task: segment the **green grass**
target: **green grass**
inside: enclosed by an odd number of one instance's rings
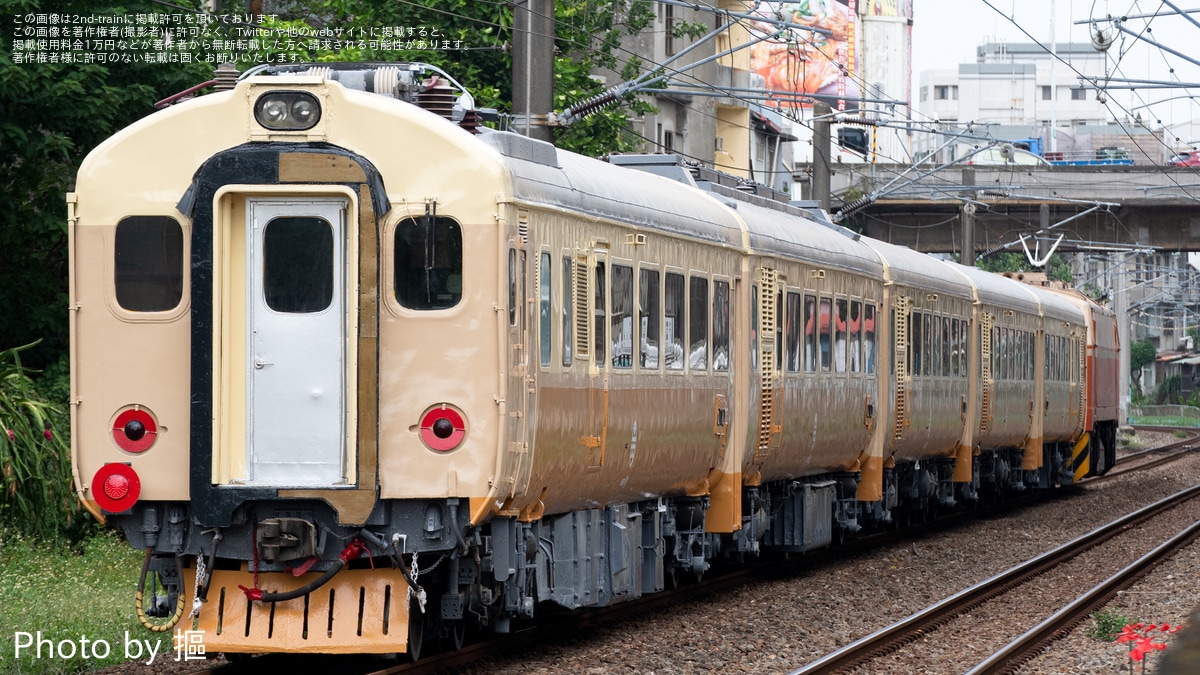
[[[21,536],[0,528],[0,673],[75,674],[125,661],[125,630],[133,640],[161,640],[158,658],[175,659],[171,634],[156,636],[141,628],[135,617],[133,606],[141,556],[114,533],[106,532],[90,537],[74,548]],[[38,630],[55,645],[55,659],[43,645],[42,658],[37,658],[36,646],[22,649],[20,658],[14,658],[18,633],[36,634]],[[82,658],[80,652],[81,638],[87,638],[90,652],[98,640],[106,641],[111,648],[108,658]],[[57,645],[64,640],[72,640],[77,652],[74,658],[58,658]]]

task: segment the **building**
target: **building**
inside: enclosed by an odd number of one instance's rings
[[[1033,43],[988,42],[978,47],[976,63],[959,64],[956,68],[924,71],[920,75],[916,106],[918,119],[933,120],[941,127],[943,134],[921,134],[914,138],[914,152],[940,163],[963,157],[976,145],[990,139],[1015,140],[1001,127],[1024,126],[1039,129],[1046,140],[1046,151],[1062,153],[1068,160],[1072,152],[1088,154],[1103,146],[1095,145],[1082,149],[1076,139],[1090,126],[1107,125],[1112,116],[1092,88],[1080,85],[1078,77],[1104,78],[1105,56],[1092,48],[1091,43],[1070,43],[1056,46],[1056,53],[1071,66],[1059,62],[1041,45]],[[978,140],[967,139],[939,150],[949,135],[964,132],[967,123],[972,124]],[[1051,126],[1059,130],[1052,138],[1049,132]]]
[[[1130,324],[1129,344],[1147,339],[1154,345],[1159,358],[1153,367],[1146,367],[1139,378],[1143,393],[1151,394],[1165,379],[1174,375],[1186,375],[1183,382],[1185,397],[1194,390],[1193,373],[1200,374],[1190,362],[1196,356],[1193,352],[1200,347],[1189,335],[1189,329],[1200,327],[1200,257],[1193,253],[1138,253],[1117,252],[1101,254],[1077,253],[1073,262],[1075,287],[1110,304],[1117,294],[1123,294]]]

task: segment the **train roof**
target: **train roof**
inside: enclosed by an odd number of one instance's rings
[[[1082,312],[1062,296],[997,274],[951,262],[946,262],[971,279],[978,290],[980,301],[991,305],[1011,308],[1034,314],[1043,314],[1048,317],[1078,323],[1083,321]]]
[[[747,225],[751,247],[755,253],[767,255],[780,255],[810,263],[880,277],[884,271],[879,257],[856,237],[848,236],[845,232],[815,221],[747,202],[734,202],[730,206],[736,209]]]
[[[477,138],[500,152],[510,172],[513,196],[518,201],[561,207],[600,218],[613,219],[630,225],[742,248],[742,227],[734,213],[718,201],[699,190],[670,179],[642,172],[628,170],[570,152],[560,152],[551,144],[506,132],[486,132]]]
[[[883,257],[887,265],[889,279],[901,285],[915,287],[960,298],[972,299],[970,285],[957,271],[945,265],[943,261],[926,254],[875,239],[863,238],[865,243]]]

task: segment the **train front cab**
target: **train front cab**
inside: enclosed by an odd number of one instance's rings
[[[345,89],[320,77],[244,79],[233,92],[210,95],[151,116],[104,143],[85,161],[72,202],[73,421],[79,495],[94,513],[124,530],[132,546],[147,549],[151,572],[171,585],[170,605],[190,609],[197,589],[208,592],[197,616],[176,625],[203,630],[211,652],[404,652],[429,621],[410,621],[408,565],[427,567],[459,547],[472,514],[487,514],[492,479],[520,467],[498,466],[497,378],[477,375],[500,372],[501,265],[495,252],[508,233],[497,219],[496,197],[504,188],[497,155],[483,152],[468,133],[411,105]],[[157,281],[155,263],[167,267],[161,284],[176,293],[166,309],[129,309],[122,236],[170,229],[150,216],[176,226],[134,252],[148,255],[169,248],[138,271],[137,282]],[[304,129],[267,129],[258,116],[271,96],[315,102],[323,115]],[[422,278],[440,280],[415,294],[405,276],[435,230],[440,253],[474,254],[473,264],[450,269],[421,265]],[[473,189],[412,159],[431,155],[470,172]],[[171,162],[146,163],[146,148],[172,147]],[[434,349],[466,357],[434,361],[420,357]],[[147,625],[155,623],[153,597],[142,593]],[[200,564],[213,574],[208,584],[195,584]],[[341,569],[317,589],[311,584],[335,567]],[[135,436],[151,443],[123,444]]]

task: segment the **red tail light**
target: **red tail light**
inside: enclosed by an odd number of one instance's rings
[[[443,404],[430,409],[422,416],[420,426],[420,435],[422,440],[430,449],[441,452],[447,452],[453,450],[459,446],[465,437],[465,422],[461,413],[455,409]]]
[[[116,513],[127,511],[136,503],[140,495],[140,480],[136,472],[129,465],[122,463],[107,463],[93,477],[91,488],[91,498],[105,511]]]
[[[113,423],[112,433],[114,441],[120,449],[132,453],[141,453],[149,449],[155,442],[157,435],[157,426],[153,416],[147,409],[140,407],[132,407],[119,413]]]

